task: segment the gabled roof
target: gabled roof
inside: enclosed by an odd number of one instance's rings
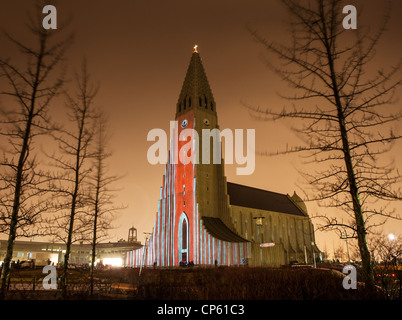
[[[269,211],[302,216],[306,216],[303,212],[287,195],[264,190],[242,185],[233,183],[227,182],[227,191],[230,201],[230,205],[245,207]]]

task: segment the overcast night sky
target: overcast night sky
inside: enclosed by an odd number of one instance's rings
[[[115,201],[128,206],[119,216],[115,223],[119,228],[111,231],[111,242],[122,238],[127,239],[128,228],[132,226],[138,228],[139,240],[144,241],[143,232],[151,232],[158,207],[159,194],[165,165],[150,165],[147,160],[147,151],[153,142],[147,142],[147,133],[154,128],[161,128],[169,132],[169,121],[174,120],[176,104],[192,52],[192,47],[197,44],[216,103],[220,129],[256,129],[256,147],[258,151],[276,151],[288,143],[297,139],[290,129],[291,123],[257,121],[251,118],[242,101],[254,105],[281,109],[288,101],[279,98],[276,92],[285,89],[286,85],[263,64],[264,49],[254,41],[245,25],[251,25],[271,40],[285,41],[288,36],[285,24],[286,15],[277,0],[168,0],[120,0],[116,1],[94,0],[59,0],[56,4],[59,22],[71,15],[72,21],[67,31],[75,31],[75,40],[67,54],[69,71],[79,70],[82,59],[86,57],[92,78],[100,83],[100,89],[95,103],[109,113],[112,135],[110,146],[113,152],[110,171],[116,174],[125,174],[119,185],[122,189]],[[250,176],[236,176],[236,165],[227,165],[224,170],[229,181],[277,192],[302,195],[303,182],[296,168],[300,168],[301,159],[297,156],[266,157],[257,156],[255,173]],[[393,5],[388,31],[381,40],[374,63],[376,67],[389,67],[398,63],[402,52],[402,1],[396,0]],[[27,12],[32,9],[32,0],[3,0],[0,4],[0,27],[23,41],[28,34],[24,26]],[[351,0],[346,4],[355,4],[359,14],[358,26],[369,23],[375,29],[385,10],[385,1],[379,0],[357,1]],[[338,244],[336,235],[318,232],[316,236],[318,247],[330,251]],[[397,167],[402,169],[402,144],[398,142],[391,153]],[[383,228],[384,232],[401,233],[402,221],[387,223]],[[2,33],[0,37],[1,56],[11,56],[12,50]],[[308,203],[309,214],[314,215],[320,209],[314,204]],[[395,203],[396,208],[402,209],[402,204]]]

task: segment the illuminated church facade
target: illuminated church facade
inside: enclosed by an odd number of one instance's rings
[[[295,193],[291,196],[227,182],[224,172],[224,163],[214,164],[211,157],[209,165],[203,161],[199,163],[173,161],[172,154],[177,147],[180,151],[187,142],[178,140],[170,143],[170,151],[165,168],[156,217],[152,233],[142,248],[127,252],[126,257],[126,266],[137,267],[146,265],[163,267],[178,266],[182,263],[192,263],[196,265],[262,265],[278,266],[294,261],[312,263],[314,255],[319,252],[315,244],[314,230],[304,202]],[[176,107],[177,136],[188,127],[198,132],[200,147],[202,143],[202,129],[219,129],[215,102],[199,53],[194,49]],[[199,159],[202,159],[202,148],[199,149]]]

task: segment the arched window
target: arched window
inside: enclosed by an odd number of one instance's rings
[[[213,110],[213,103],[211,101],[210,106],[212,112]]]
[[[185,220],[183,220],[182,231],[183,229],[182,234],[181,242],[182,240],[182,247],[181,245],[182,250],[187,250],[187,221]]]
[[[204,106],[205,104],[205,109],[208,109],[207,98],[205,94],[204,97],[204,104],[205,102]]]
[[[189,225],[187,215],[183,212],[181,216],[180,216],[178,228],[178,242],[179,262],[188,262],[189,250]]]
[[[200,95],[199,97],[199,107],[203,106],[202,105],[202,99]]]

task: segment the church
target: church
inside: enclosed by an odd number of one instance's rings
[[[314,229],[305,204],[295,192],[292,196],[228,182],[225,176],[223,158],[221,163],[174,162],[169,154],[165,168],[155,221],[152,233],[143,247],[126,253],[126,267],[152,266],[165,267],[178,266],[183,264],[236,266],[241,265],[260,266],[280,266],[296,261],[300,263],[312,263],[319,251],[315,243]],[[186,128],[193,128],[202,140],[202,129],[218,128],[217,107],[199,54],[195,46],[185,77],[176,107],[175,119],[178,124],[178,134]],[[174,148],[180,148],[188,142],[180,141],[170,142],[170,153],[175,152]]]

